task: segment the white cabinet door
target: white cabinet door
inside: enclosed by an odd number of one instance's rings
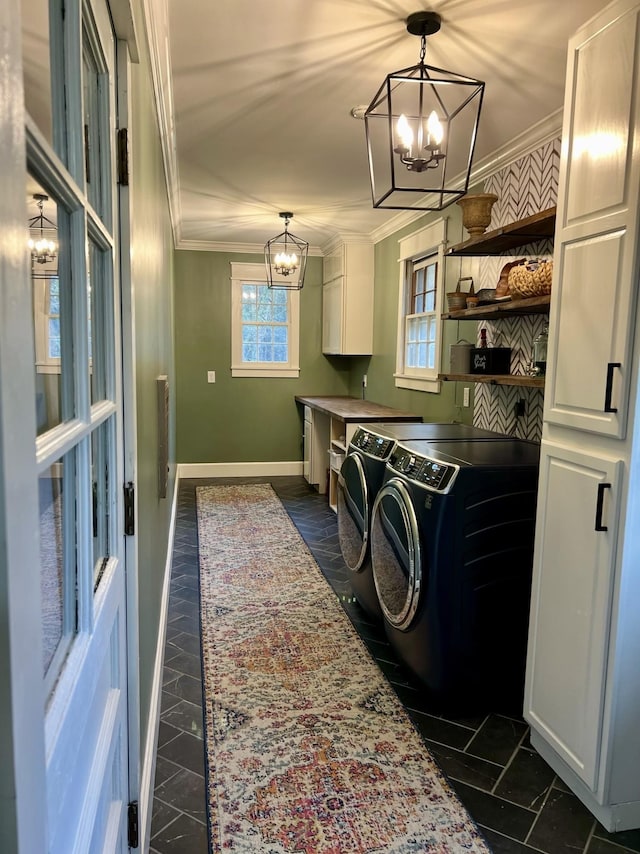
[[[366,355],[372,353],[373,341],[373,307],[374,265],[373,246],[369,244],[343,244],[325,257],[323,264],[323,334],[322,349],[324,354],[349,355]]]
[[[322,348],[324,354],[342,354],[343,306],[343,276],[323,285]]]
[[[303,477],[310,483],[311,470],[312,436],[312,423],[310,419],[305,418],[304,423],[303,448]]]
[[[570,42],[563,126],[563,152],[558,193],[548,372],[545,399],[545,420],[550,423],[614,437],[625,436],[631,362],[631,350],[637,286],[636,245],[640,175],[640,148],[637,129],[640,113],[640,91],[637,61],[638,51],[638,4],[628,0],[614,4],[582,29]]]
[[[524,716],[592,791],[596,789],[613,582],[621,468],[621,461],[586,454],[544,441],[542,445]]]

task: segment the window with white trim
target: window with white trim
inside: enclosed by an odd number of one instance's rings
[[[60,373],[61,356],[59,280],[57,276],[33,279],[34,295],[34,303],[36,359],[36,368],[39,373]]]
[[[441,219],[431,225],[416,232],[400,241],[400,261],[398,325],[395,382],[397,387],[438,393],[440,389],[439,379],[442,332],[441,316],[443,299],[443,259],[445,232],[445,221]]]
[[[299,377],[299,291],[267,287],[264,264],[231,263],[232,309],[232,377]]]

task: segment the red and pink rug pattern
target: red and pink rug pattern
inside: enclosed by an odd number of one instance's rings
[[[370,852],[457,854],[488,854],[490,849],[434,762],[396,696],[365,647],[269,484],[201,486],[197,490],[209,823],[213,851],[270,854],[364,854]]]

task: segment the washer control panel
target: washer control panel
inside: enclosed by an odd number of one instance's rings
[[[351,440],[351,446],[360,450],[367,455],[377,459],[386,460],[389,456],[395,444],[395,440],[380,436],[359,426]]]
[[[387,465],[392,469],[419,485],[435,491],[444,493],[448,492],[459,469],[457,465],[448,465],[431,458],[422,456],[402,447],[398,446],[391,455]]]

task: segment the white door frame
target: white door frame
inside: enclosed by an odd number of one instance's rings
[[[33,343],[33,325],[31,321],[30,271],[25,247],[27,236],[25,145],[25,126],[20,25],[22,12],[20,0],[8,0],[0,5],[0,148],[2,152],[0,211],[0,411],[13,413],[8,428],[0,419],[0,725],[4,734],[0,742],[0,850],[21,853],[47,851],[47,811],[45,734],[45,690],[42,674],[42,632],[41,625],[39,529],[36,452],[35,385],[32,369],[16,370],[17,360]],[[135,537],[126,542],[127,650],[129,692],[130,792],[133,799],[139,792],[140,762],[138,644],[137,556]],[[135,391],[133,317],[126,304],[132,305],[130,275],[122,278],[124,304],[122,338],[125,463],[125,479],[136,480]],[[137,61],[134,21],[129,0],[110,0],[119,50],[118,72],[128,71],[130,54]],[[129,197],[127,189],[117,201],[123,214],[121,258],[129,259]],[[120,107],[120,122],[129,110]],[[128,89],[128,79],[118,87]]]
[[[0,726],[4,735],[0,741],[0,850],[20,852],[46,851],[46,807],[44,717],[45,698],[42,671],[41,604],[39,594],[40,557],[37,533],[39,529],[36,460],[35,382],[32,370],[15,371],[17,356],[25,353],[25,341],[33,346],[28,260],[26,251],[27,229],[24,111],[19,0],[7,0],[0,5],[0,147],[2,152],[0,210],[0,412],[10,412],[21,430],[8,432],[0,422]]]

